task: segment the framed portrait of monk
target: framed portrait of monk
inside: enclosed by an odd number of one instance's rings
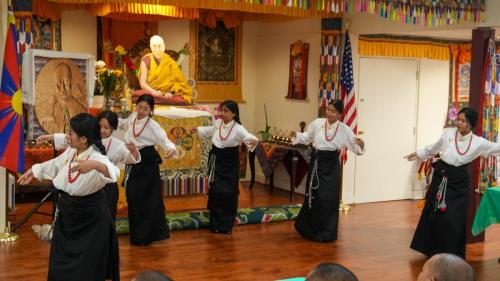
[[[23,69],[22,73],[23,103],[27,111],[28,127],[27,139],[31,140],[43,134],[64,133],[69,133],[69,120],[78,113],[87,112],[89,107],[92,103],[95,82],[94,77],[94,58],[89,54],[72,53],[31,49],[23,55]]]
[[[237,101],[242,101],[241,83],[241,26],[234,28],[227,28],[222,21],[217,21],[216,26],[212,28],[203,25],[196,21],[191,21],[191,40],[194,49],[190,56],[190,74],[196,81],[196,89],[198,93],[197,102],[217,103],[227,99],[231,99]]]

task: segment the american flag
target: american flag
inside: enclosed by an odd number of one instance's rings
[[[355,135],[357,134],[357,113],[355,99],[354,83],[353,74],[352,54],[351,45],[348,33],[346,31],[345,37],[340,79],[341,97],[340,97],[344,104],[343,122],[352,129]],[[347,152],[345,148],[341,153],[341,159],[344,164],[347,160]]]

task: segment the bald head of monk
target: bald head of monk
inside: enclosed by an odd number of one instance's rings
[[[150,38],[150,48],[154,57],[158,59],[160,59],[164,56],[165,52],[165,44],[163,38],[157,35],[155,35]]]
[[[432,256],[424,265],[422,271],[418,276],[417,281],[475,281],[475,276],[474,272],[472,268],[466,261],[459,257],[451,254],[444,253]]]

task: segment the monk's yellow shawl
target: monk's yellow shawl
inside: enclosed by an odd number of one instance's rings
[[[154,89],[166,93],[170,92],[177,96],[182,96],[187,102],[192,103],[192,88],[188,85],[180,68],[175,61],[166,54],[162,58],[159,63],[151,53],[146,55],[141,59],[144,61],[149,59],[147,83]],[[148,66],[147,62],[145,66]]]

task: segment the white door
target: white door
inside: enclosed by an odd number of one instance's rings
[[[358,118],[358,129],[360,137],[366,142],[366,154],[356,158],[354,201],[358,203],[405,199],[411,198],[412,188],[412,166],[402,157],[415,151],[416,135],[417,82],[418,61],[410,59],[360,58]]]

